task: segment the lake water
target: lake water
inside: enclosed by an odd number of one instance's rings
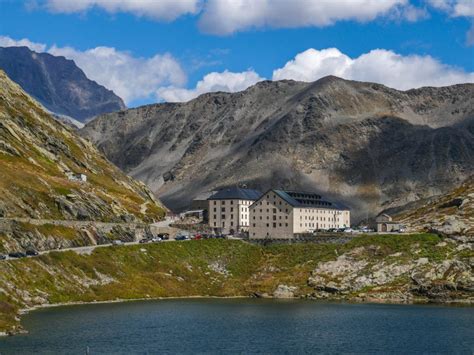
[[[196,300],[166,300],[62,307],[39,310],[23,317],[22,323],[31,333],[12,337],[0,338],[0,354],[85,354],[88,346],[91,354],[140,354],[253,353],[276,354],[322,353],[333,354],[347,353],[360,354],[381,353],[474,354],[474,307],[448,307],[425,305],[392,305],[324,303],[312,301],[293,301],[234,299]]]

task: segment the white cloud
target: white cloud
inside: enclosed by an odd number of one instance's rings
[[[142,16],[151,18],[157,20],[171,21],[185,14],[196,14],[199,10],[200,0],[46,0],[46,8],[50,11],[56,13],[65,13],[86,12],[95,7],[100,8],[110,13],[127,12],[131,13],[137,16]]]
[[[398,6],[408,5],[408,0],[290,0],[207,0],[204,6],[204,10],[200,20],[200,26],[205,32],[224,35],[251,28],[267,27],[284,28],[315,26],[321,27],[330,25],[341,20],[354,20],[363,22],[372,20],[379,16],[387,14]]]
[[[265,79],[252,70],[248,70],[240,73],[230,72],[226,70],[226,71],[220,73],[214,72],[205,75],[203,79],[199,81],[194,89],[186,89],[174,87],[168,87],[162,88],[157,91],[158,96],[168,102],[183,102],[188,101],[204,93],[220,91],[231,92],[241,91],[258,82]]]
[[[33,50],[38,52],[42,52],[46,50],[46,45],[41,43],[36,43],[31,41],[27,39],[15,40],[9,37],[5,36],[0,36],[0,47],[12,47],[25,46]]]
[[[273,80],[290,79],[304,81],[314,81],[326,75],[335,75],[347,79],[375,82],[384,84],[388,86],[402,90],[424,86],[441,86],[467,82],[474,82],[474,74],[444,64],[429,56],[421,56],[415,55],[403,56],[388,50],[375,49],[354,59],[334,48],[320,50],[310,49],[296,55],[294,59],[286,63],[284,67],[277,69],[273,72]]]
[[[186,81],[186,75],[178,62],[169,54],[158,54],[150,58],[141,58],[132,56],[130,53],[116,50],[115,48],[107,47],[98,47],[84,51],[79,51],[70,47],[61,48],[54,46],[47,51],[54,55],[60,55],[73,60],[86,74],[89,78],[94,80],[108,88],[111,89],[127,103],[137,99],[147,98],[154,94],[159,87],[163,85],[183,85]]]
[[[457,17],[474,17],[474,0],[428,0],[428,3],[433,7],[440,10],[447,12],[450,16]]]

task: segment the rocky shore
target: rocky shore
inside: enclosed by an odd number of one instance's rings
[[[0,331],[11,334],[23,331],[19,318],[23,312],[49,306],[150,299],[205,297],[253,297],[295,299],[333,300],[349,302],[372,302],[410,303],[429,302],[474,304],[474,239],[465,237],[445,237],[429,234],[409,235],[369,235],[356,237],[346,244],[321,244],[309,243],[261,246],[240,241],[210,240],[97,248],[89,255],[79,255],[73,252],[53,252],[34,258],[0,262]]]

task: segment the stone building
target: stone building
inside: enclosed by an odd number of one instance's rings
[[[376,228],[377,232],[401,232],[405,230],[405,226],[400,223],[401,222],[394,221],[392,217],[386,213],[382,213],[376,217]]]
[[[208,206],[209,226],[213,229],[215,233],[234,234],[248,231],[250,219],[249,214],[249,206],[261,196],[261,192],[256,190],[240,188],[235,187],[233,188],[227,188],[219,191],[208,198]]]
[[[324,230],[332,228],[344,228],[350,226],[350,210],[346,206],[325,200],[318,194],[306,192],[275,190],[269,190],[250,206],[250,219],[249,236],[251,239],[268,238],[276,238],[280,239],[291,238],[296,234],[307,233],[317,230]]]

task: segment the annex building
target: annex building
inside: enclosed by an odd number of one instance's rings
[[[261,192],[257,190],[234,187],[220,190],[208,198],[208,209],[209,225],[215,233],[230,234],[234,234],[242,232],[248,232],[250,224],[250,218],[249,209],[250,205],[260,198]]]
[[[273,189],[268,191],[255,201],[249,208],[250,216],[249,239],[268,238],[276,238],[280,239],[291,238],[296,234],[308,233],[317,230],[335,228],[341,228],[350,227],[350,212],[349,208],[341,204],[325,200],[318,194],[307,192],[276,190]]]

